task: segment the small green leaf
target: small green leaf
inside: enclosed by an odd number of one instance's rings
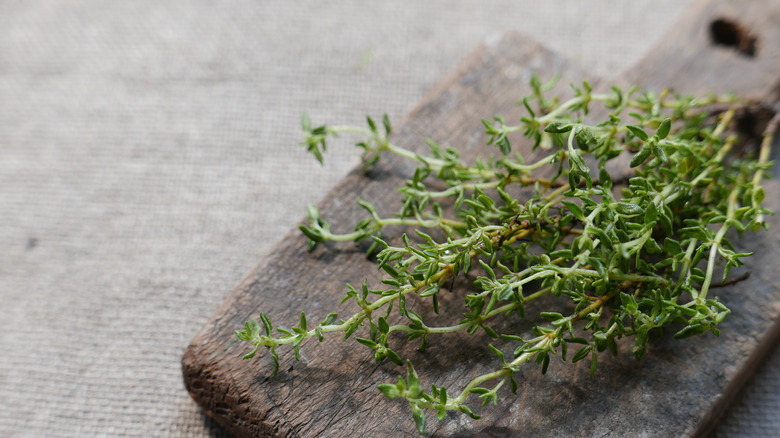
[[[360,326],[360,322],[354,322],[349,326],[345,329],[343,339],[345,340],[349,338],[353,333],[355,333]]]
[[[592,130],[586,127],[580,127],[577,131],[575,135],[577,142],[578,146],[583,149],[587,149],[587,146],[596,142],[597,140]]]
[[[505,358],[503,353],[491,344],[488,344],[489,349],[495,354],[498,356],[502,363],[502,364],[505,363]]]
[[[318,231],[305,225],[300,225],[299,228],[305,236],[313,242],[320,242],[324,241],[323,235]]]
[[[395,279],[399,279],[400,275],[397,270],[393,268],[393,267],[386,263],[382,263],[379,267],[385,271],[390,276]]]
[[[242,359],[246,360],[247,359],[253,358],[257,352],[260,345],[261,344],[256,344],[251,352],[243,356]]]
[[[528,101],[528,98],[526,97],[525,96],[522,100],[524,106],[528,112],[531,117],[531,118],[535,118],[535,113],[531,107]]]
[[[390,136],[392,132],[392,127],[389,118],[387,114],[384,114],[382,120],[383,126],[384,124],[385,132],[386,136]]]
[[[758,186],[754,189],[752,193],[752,202],[757,205],[762,203],[765,197],[764,191],[763,187]]]
[[[588,345],[579,349],[572,358],[572,363],[575,363],[585,358],[590,352],[592,348],[592,346]]]
[[[671,119],[669,118],[665,118],[660,125],[656,133],[656,136],[660,139],[665,139],[668,135],[670,131],[671,127]]]
[[[550,362],[550,358],[549,354],[545,353],[540,353],[541,357],[542,357],[541,364],[542,369],[541,370],[542,374],[546,374]]]
[[[403,361],[401,357],[395,352],[391,349],[390,348],[386,348],[385,352],[387,356],[388,360],[389,359],[397,365],[401,366],[403,365]]]
[[[238,339],[242,341],[249,341],[251,338],[246,330],[235,330],[235,333]]]
[[[393,384],[380,384],[376,387],[382,394],[391,399],[393,399],[401,396],[401,394],[398,390],[397,386]]]
[[[446,389],[447,388],[441,387],[438,392],[438,396],[439,402],[441,405],[445,405],[448,399],[448,395]],[[433,388],[436,385],[432,385]]]
[[[306,331],[307,329],[307,323],[306,319],[305,312],[301,312],[300,317],[300,323],[299,325],[302,330]]]
[[[555,134],[564,133],[569,131],[574,127],[570,124],[557,121],[553,121],[546,126],[544,130],[546,132]]]
[[[681,234],[686,237],[691,237],[701,241],[706,241],[710,239],[704,227],[702,226],[694,226],[692,227],[687,227],[680,230]]]
[[[669,163],[669,159],[662,147],[656,144],[653,144],[652,147],[653,155],[654,155],[660,160],[664,163],[667,164]]]
[[[626,127],[632,134],[638,138],[643,141],[647,141],[649,137],[647,133],[640,127],[632,125],[626,125]]]
[[[481,260],[478,260],[480,264],[482,267],[490,277],[493,280],[497,279],[494,270],[486,263]]]
[[[267,336],[270,336],[273,328],[273,326],[268,318],[264,313],[260,313],[260,318],[262,322]]]
[[[709,330],[709,327],[702,325],[697,324],[695,325],[689,325],[684,328],[673,335],[673,339],[683,339],[697,335],[701,334]]]
[[[510,388],[513,394],[517,394],[518,386],[518,385],[512,374],[511,373],[509,374]]]
[[[611,176],[604,166],[599,169],[599,183],[605,188],[603,189],[609,190],[612,188],[613,184],[611,177]]]
[[[564,317],[563,315],[557,312],[540,312],[541,317],[552,321],[556,321]]]
[[[682,248],[679,242],[671,238],[666,237],[664,241],[664,248],[668,253],[673,254],[679,254],[683,252]]]
[[[499,336],[495,330],[490,327],[490,326],[482,324],[480,324],[480,327],[484,330],[487,335],[493,338],[498,338]]]
[[[483,249],[489,253],[493,253],[493,248],[492,243],[490,237],[483,233],[482,238]]]
[[[425,431],[426,419],[425,415],[421,408],[418,407],[416,403],[411,403],[412,412],[415,423],[418,433],[422,435]]]
[[[367,116],[366,119],[367,123],[374,134],[377,134],[378,132],[377,126],[376,125],[373,119],[369,116]]]
[[[359,343],[373,349],[377,348],[377,344],[374,342],[372,340],[358,337],[354,339]]]
[[[468,406],[464,405],[459,405],[458,408],[459,411],[467,415],[473,419],[477,419],[481,418],[481,416],[474,414]]]
[[[471,268],[471,255],[470,251],[466,250],[464,253],[463,266],[463,272],[464,274],[468,274]]]
[[[631,168],[637,167],[644,163],[648,157],[652,154],[652,148],[648,147],[647,145],[643,145],[640,151],[633,156],[629,164]]]
[[[647,207],[645,211],[645,215],[644,220],[645,225],[649,225],[657,220],[658,214],[655,204],[653,202],[649,202]]]
[[[419,378],[417,373],[410,361],[406,361],[407,374],[406,383],[409,388],[415,387],[419,387]]]
[[[275,376],[278,374],[279,368],[280,366],[278,354],[276,353],[275,348],[271,348],[271,354],[273,361],[273,368],[272,375]]]
[[[658,244],[655,239],[651,237],[646,241],[644,246],[643,248],[651,254],[658,254],[662,252],[663,252],[663,250]]]
[[[386,320],[385,318],[380,316],[378,319],[378,328],[380,333],[384,335],[386,335],[389,331],[389,325]]]
[[[627,216],[635,216],[643,213],[643,209],[638,205],[626,202],[621,201],[613,204],[612,205],[617,213]]]
[[[569,201],[563,200],[562,203],[578,220],[583,221],[585,220],[585,216],[583,211],[581,207],[574,203]]]

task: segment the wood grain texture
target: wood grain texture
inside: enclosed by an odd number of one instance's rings
[[[774,102],[780,99],[780,17],[780,2],[769,0],[746,2],[734,0],[701,0],[694,4],[685,16],[661,42],[645,57],[615,82],[622,84],[639,84],[648,89],[670,88],[685,93],[711,93],[734,92],[743,98]],[[712,23],[718,20],[733,24],[742,31],[735,46],[716,43],[718,36],[713,34]],[[755,53],[751,56],[739,51],[739,42],[754,37]],[[728,39],[728,35],[721,35],[719,39]]]
[[[363,254],[363,247],[352,244],[322,244],[312,253],[306,252],[306,241],[297,230],[292,230],[222,304],[188,347],[182,361],[186,387],[205,412],[238,436],[417,436],[406,402],[386,399],[375,389],[378,383],[393,381],[404,370],[391,363],[376,364],[367,348],[333,335],[323,344],[308,340],[302,347],[302,361],[294,362],[291,352],[282,350],[280,374],[272,379],[270,359],[266,354],[247,362],[240,359],[247,350],[244,344],[232,344],[234,330],[261,311],[273,316],[275,325],[296,325],[299,313],[305,310],[311,323],[334,311],[350,316],[357,307],[337,304],[345,292],[345,282],[358,284],[367,276],[369,284],[379,286],[380,275]],[[595,379],[588,377],[588,364],[553,361],[544,377],[535,365],[526,365],[518,375],[519,395],[502,392],[498,406],[479,409],[484,418],[476,421],[452,412],[441,424],[429,415],[428,436],[678,436],[703,434],[777,337],[780,294],[778,283],[780,235],[775,231],[749,237],[743,246],[758,252],[745,269],[752,272],[750,279],[722,292],[724,301],[735,311],[723,326],[720,340],[711,335],[675,342],[668,336],[652,340],[645,359],[638,363],[628,355],[630,345],[623,343],[617,359],[602,355]],[[525,85],[534,73],[546,79],[559,72],[562,84],[581,81],[584,71],[526,38],[513,34],[486,43],[472,54],[415,109],[396,130],[393,141],[402,146],[423,151],[425,137],[458,149],[466,160],[485,153],[481,118],[501,113],[513,121],[522,113],[514,102],[529,91]],[[651,87],[670,84],[680,91],[691,92],[732,90],[757,98],[776,98],[779,73],[778,52],[765,37],[778,36],[768,17],[777,17],[778,7],[754,10],[747,15],[727,1],[701,1],[661,46],[616,82],[630,81]],[[424,384],[448,385],[452,394],[477,374],[496,369],[495,357],[484,348],[483,334],[433,337],[425,355],[416,351],[416,342],[399,349],[401,355],[413,361]],[[319,204],[324,216],[340,229],[347,230],[364,215],[354,203],[356,197],[373,200],[382,213],[394,211],[399,197],[395,189],[414,169],[408,163],[388,157],[367,174],[354,170]],[[735,12],[758,36],[759,50],[750,61],[734,49],[712,46],[708,33],[711,20]],[[463,287],[443,296],[441,307],[461,314]],[[766,187],[771,206],[780,211],[779,186],[773,181]],[[537,319],[507,321],[516,330],[529,330]],[[690,78],[699,66],[705,66],[706,80]],[[529,307],[529,315],[550,302],[541,302]],[[771,226],[776,231],[780,224],[773,216]],[[519,138],[512,143],[528,148]],[[591,81],[605,89],[605,82]]]

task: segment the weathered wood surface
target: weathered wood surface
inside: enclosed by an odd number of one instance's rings
[[[238,436],[416,436],[407,403],[384,398],[375,388],[378,383],[393,381],[404,370],[391,363],[375,364],[369,351],[353,341],[343,342],[337,334],[321,344],[310,340],[302,346],[302,361],[294,362],[291,352],[282,351],[280,374],[273,379],[268,355],[242,362],[247,346],[232,343],[234,330],[261,311],[273,316],[274,323],[288,327],[296,323],[300,311],[305,311],[313,323],[332,311],[349,316],[356,308],[338,304],[347,283],[359,284],[367,275],[369,284],[379,285],[379,274],[360,249],[350,244],[324,244],[307,254],[305,238],[293,229],[222,304],[184,352],[183,369],[186,387],[205,412]],[[755,368],[779,334],[780,220],[772,217],[772,232],[750,237],[745,245],[758,253],[749,263],[750,279],[721,294],[734,312],[723,326],[720,340],[711,335],[675,342],[668,337],[653,339],[644,360],[637,362],[628,355],[629,345],[623,343],[617,359],[602,355],[595,379],[588,378],[588,364],[553,361],[544,377],[535,365],[526,365],[518,375],[519,395],[503,392],[498,406],[479,409],[484,418],[476,421],[452,412],[441,424],[429,415],[429,436],[678,436],[703,434]],[[757,2],[737,7],[726,1],[700,1],[664,43],[618,81],[650,86],[673,85],[681,92],[732,91],[758,98],[777,98],[780,69],[778,22],[780,11],[777,2]],[[508,35],[478,48],[409,115],[393,135],[395,143],[423,151],[425,136],[459,149],[467,160],[485,151],[480,118],[499,113],[515,121],[521,112],[514,102],[529,91],[526,86],[533,72],[545,78],[560,72],[562,85],[585,77],[577,66],[518,35]],[[494,355],[479,346],[487,341],[480,334],[435,337],[424,355],[417,352],[415,342],[399,350],[402,356],[412,359],[424,384],[448,385],[454,393],[476,374],[495,369]],[[394,188],[413,170],[406,162],[386,158],[368,176],[354,170],[319,204],[325,217],[347,229],[363,215],[353,204],[356,197],[374,200],[382,212],[393,212],[399,198]],[[711,21],[724,17],[736,20],[758,37],[753,58],[726,47],[713,47],[709,34]],[[464,291],[457,291],[443,298],[441,305],[459,315]],[[779,186],[773,181],[766,187],[770,205],[780,212]],[[517,321],[512,326],[528,329],[534,321]]]

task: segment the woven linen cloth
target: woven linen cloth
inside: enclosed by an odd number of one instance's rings
[[[388,114],[397,121],[482,40],[509,30],[520,31],[586,66],[595,76],[610,77],[638,60],[676,21],[691,1],[660,0],[638,4],[617,0],[583,2],[491,1],[298,2],[200,1],[5,1],[0,4],[0,316],[0,436],[173,436],[177,437],[226,436],[190,399],[181,381],[180,358],[190,339],[220,303],[282,235],[302,218],[306,203],[316,201],[359,161],[348,141],[332,143],[324,170],[300,146],[299,114],[307,109],[316,121],[334,123],[361,122],[366,114]],[[780,431],[780,354],[776,351],[718,429],[718,436],[767,436]]]

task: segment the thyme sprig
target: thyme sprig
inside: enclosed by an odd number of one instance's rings
[[[387,359],[406,367],[406,377],[377,387],[386,397],[408,400],[418,431],[425,431],[425,410],[433,410],[441,421],[450,409],[478,418],[469,405],[472,394],[484,404],[497,403],[498,391],[507,384],[514,393],[518,386],[514,376],[524,362],[537,362],[544,374],[553,355],[576,362],[591,357],[591,376],[595,372],[599,354],[607,350],[616,355],[618,338],[633,337],[632,354],[639,360],[646,351],[650,331],[674,323],[683,325],[673,336],[679,339],[711,331],[718,336],[718,326],[731,312],[712,292],[714,276],[722,263],[722,284],[728,284],[729,272],[751,254],[735,251],[730,230],[741,233],[766,227],[761,182],[770,166],[769,150],[776,121],[771,122],[756,155],[734,152],[742,142],[735,127],[735,114],[747,104],[729,96],[700,98],[663,92],[657,94],[613,87],[610,93],[595,94],[586,80],[567,101],[544,97],[551,85],[532,79],[532,94],[520,101],[528,113],[514,126],[499,116],[483,120],[488,144],[498,148],[499,156],[464,163],[456,149],[427,140],[427,156],[391,143],[392,126],[386,115],[380,126],[368,117],[367,127],[312,125],[307,115],[302,119],[306,147],[322,163],[327,138],[344,133],[359,133],[365,168],[376,164],[383,154],[391,153],[418,163],[415,173],[400,189],[401,209],[386,218],[368,201],[357,200],[367,214],[349,233],[335,233],[316,207],[308,207],[308,225],[300,226],[312,249],[318,242],[373,239],[370,252],[386,275],[379,289],[370,288],[366,280],[358,287],[348,284],[343,302],[353,300],[361,309],[345,319],[332,312],[311,328],[304,313],[293,329],[275,328],[265,314],[247,322],[237,336],[255,347],[244,358],[252,358],[261,347],[270,350],[275,372],[279,370],[278,347],[291,343],[297,360],[302,341],[315,336],[321,343],[329,332],[340,332],[345,340],[366,326],[366,335],[354,339],[373,351],[376,361]],[[497,359],[497,369],[475,378],[456,394],[435,385],[426,393],[410,360],[405,360],[391,347],[390,334],[401,331],[424,351],[432,336],[476,331],[517,344],[510,353],[488,344]],[[427,304],[439,314],[439,293],[455,276],[476,273],[473,290],[464,297],[465,310],[454,325],[433,326],[414,309]],[[503,324],[500,335],[495,328],[506,318],[526,318],[526,304],[548,294],[574,305],[568,316],[555,311],[537,311],[549,324],[535,326],[530,337],[512,331],[512,324]],[[513,149],[510,139],[517,131],[530,138],[537,158],[529,163]],[[395,247],[381,236],[386,227],[409,226],[417,228],[412,238],[404,234]],[[630,171],[615,176],[606,169],[608,161],[630,155]],[[586,118],[592,105],[601,104],[608,117],[597,124]],[[524,188],[525,200],[514,195]],[[414,306],[406,305],[415,296]]]

